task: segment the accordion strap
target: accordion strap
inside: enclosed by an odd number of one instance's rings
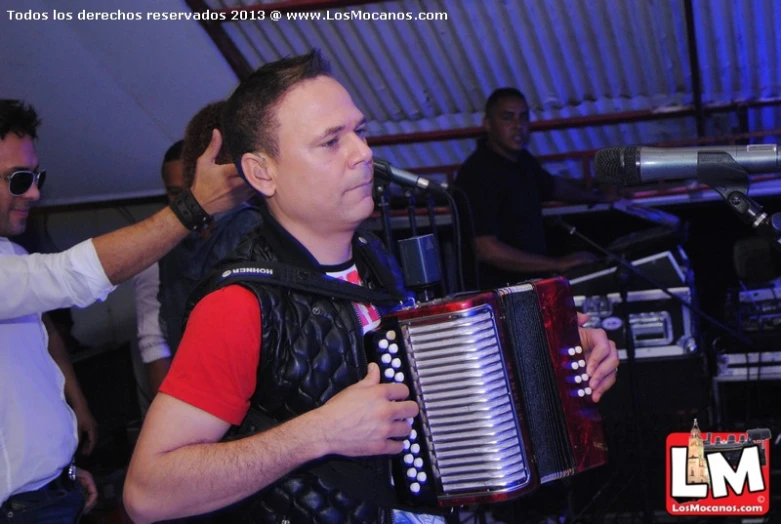
[[[278,286],[356,302],[369,303],[387,306],[394,306],[404,302],[406,296],[399,292],[390,293],[383,290],[372,289],[284,263],[267,261],[259,261],[234,263],[220,267],[220,271],[208,277],[198,285],[192,296],[204,295],[210,291],[232,284],[249,281]]]

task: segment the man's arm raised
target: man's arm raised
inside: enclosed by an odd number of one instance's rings
[[[262,489],[303,464],[326,455],[364,456],[400,453],[404,444],[392,438],[408,436],[411,425],[405,420],[418,414],[418,404],[407,400],[408,388],[401,384],[380,384],[379,367],[372,363],[364,379],[336,395],[321,407],[261,433],[230,442],[218,442],[229,428],[229,423],[164,393],[158,394],[150,408],[132,458],[124,488],[125,507],[135,522],[140,523],[207,513],[243,499]]]
[[[113,290],[113,286],[137,274],[167,253],[188,234],[188,230],[182,225],[170,208],[166,208],[147,219],[135,224],[81,243],[63,252],[51,254],[13,254],[0,257],[0,287],[3,291],[3,298],[0,302],[0,319],[6,319],[73,306],[85,307],[97,300],[103,299]],[[221,143],[221,135],[215,130],[209,147],[198,161],[193,189],[194,197],[208,213],[213,214],[233,208],[250,197],[254,192],[238,175],[233,165],[216,165],[215,159]]]
[[[189,233],[170,208],[166,207],[151,217],[138,223],[92,239],[95,249],[108,278],[112,284],[117,284],[133,276],[152,264],[167,253]],[[195,179],[191,190],[194,197],[207,213],[211,215],[231,209],[251,197],[254,192],[239,176],[234,165],[219,165],[215,162],[222,143],[222,138],[219,131],[214,129],[209,147],[198,160]]]

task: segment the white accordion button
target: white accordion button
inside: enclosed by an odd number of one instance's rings
[[[396,382],[403,382],[404,378],[404,374],[400,372],[396,373],[394,378]],[[390,368],[388,369],[391,371],[392,371]]]
[[[416,482],[413,482],[410,486],[410,491],[413,493],[419,493],[421,488],[420,484]]]
[[[425,483],[427,479],[427,476],[425,472],[419,472],[417,475],[417,481],[421,483]]]
[[[394,373],[393,369],[389,368],[386,368],[384,372],[385,377],[389,379],[393,379],[394,377]]]
[[[414,466],[417,468],[422,468],[423,466],[423,459],[418,457],[414,459]]]
[[[412,454],[405,454],[403,458],[404,463],[408,465],[412,465],[414,461],[414,458]]]
[[[392,341],[396,339],[396,333],[393,331],[388,331],[386,334],[386,338],[390,341]]]
[[[568,353],[570,356],[574,356],[576,353],[575,348],[570,348],[568,349]]]
[[[574,346],[576,347],[574,349],[577,354],[583,353],[581,352],[583,351],[581,346]]]
[[[414,468],[409,468],[407,471],[407,476],[411,479],[416,479],[417,475],[417,470]]]
[[[585,368],[586,366],[585,360],[579,360],[578,363],[580,367]]]
[[[579,384],[583,381],[582,380],[581,376],[575,376],[575,383]]]
[[[592,389],[590,387],[586,387],[585,390],[585,392],[587,395],[591,395],[592,393]]]
[[[585,393],[584,389],[579,389],[578,392],[578,396],[580,397],[584,397],[586,393]]]
[[[391,363],[392,359],[391,355],[387,353],[383,353],[385,354],[382,354],[381,359],[382,363],[387,364]]]
[[[573,370],[577,370],[579,366],[580,365],[576,362],[572,362],[571,365],[571,366]]]
[[[384,339],[381,339],[378,343],[378,347],[381,349],[387,349],[389,345],[389,344],[388,340]]]
[[[396,369],[400,368],[401,366],[401,360],[398,358],[393,358],[391,362],[391,366]]]
[[[417,433],[415,429],[411,429],[409,436],[410,441],[411,440],[415,440],[417,436]]]
[[[410,442],[409,440],[405,440],[403,441],[404,451],[409,450],[410,446]]]
[[[399,349],[397,344],[394,343],[389,345],[388,350],[391,354],[395,354],[398,353],[398,349]]]
[[[418,454],[420,451],[420,445],[416,443],[411,445],[410,450],[413,454]]]
[[[589,376],[588,374],[584,373],[581,376],[582,380],[584,381],[588,381],[590,377]]]

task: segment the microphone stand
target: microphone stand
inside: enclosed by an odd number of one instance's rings
[[[554,223],[566,230],[569,234],[575,236],[605,256],[609,261],[617,264],[616,275],[619,288],[620,299],[623,306],[622,317],[624,338],[626,347],[630,400],[630,416],[637,434],[635,438],[637,449],[644,450],[643,441],[643,434],[637,419],[638,408],[637,393],[635,384],[636,364],[636,346],[631,327],[628,306],[628,296],[631,278],[638,277],[652,285],[699,317],[707,320],[741,342],[751,345],[751,341],[747,340],[743,335],[723,324],[711,316],[675,294],[654,279],[648,276],[625,259],[604,248],[580,232],[574,227],[559,217]],[[643,522],[648,523],[652,522],[651,510],[646,487],[645,462],[640,459],[640,478],[644,509]]]
[[[753,345],[752,341],[747,338],[742,334],[732,329],[705,312],[673,293],[659,282],[645,274],[623,258],[604,248],[581,233],[573,226],[566,222],[559,217],[554,223],[564,229],[571,235],[575,236],[583,241],[591,247],[603,254],[610,262],[615,262],[619,267],[633,276],[638,277],[652,285],[654,289],[658,289],[673,300],[689,310],[697,316],[704,319],[736,340],[749,346]]]
[[[417,226],[416,207],[416,200],[414,192],[412,189],[405,189],[404,194],[408,201],[408,215],[410,224],[411,236],[416,237],[418,234]]]
[[[389,210],[390,205],[389,200],[389,191],[386,183],[381,182],[376,184],[375,189],[379,202],[378,206],[380,210],[383,229],[383,234],[386,246],[389,252],[395,252],[395,247],[393,241],[392,225],[391,224]]]

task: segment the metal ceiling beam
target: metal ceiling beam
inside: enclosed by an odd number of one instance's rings
[[[702,88],[701,84],[699,60],[696,39],[696,30],[695,26],[692,0],[684,0],[684,7],[690,71],[691,76],[694,113],[698,137],[703,137],[705,134],[705,115],[702,100]]]
[[[684,108],[662,113],[649,110],[624,112],[590,116],[554,119],[532,122],[530,126],[530,131],[544,131],[615,124],[638,121],[693,116],[693,108]],[[484,132],[483,127],[470,127],[468,128],[377,136],[369,137],[369,144],[374,146],[443,141],[447,140],[473,138],[481,136]]]
[[[254,70],[238,48],[222,27],[215,21],[199,20],[199,24],[203,27],[239,79],[242,80],[250,75]],[[193,12],[204,12],[210,9],[204,0],[186,0],[187,5],[191,8]]]
[[[545,131],[595,126],[610,125],[675,118],[683,118],[696,116],[696,108],[687,106],[667,111],[647,110],[611,113],[602,115],[554,119],[532,122],[530,126],[531,131]],[[375,136],[369,138],[368,143],[373,146],[380,146],[441,141],[474,138],[481,136],[484,131],[481,126],[457,129]],[[752,108],[781,105],[781,98],[748,102],[736,102],[720,105],[716,104],[701,108],[704,113],[721,113],[734,111],[745,108]]]

